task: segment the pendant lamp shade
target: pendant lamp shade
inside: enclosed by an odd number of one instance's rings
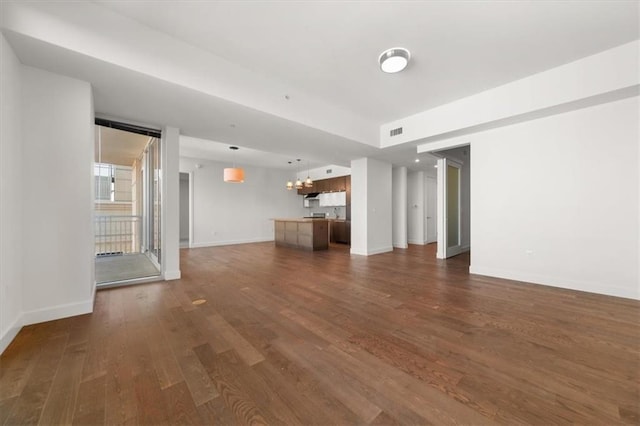
[[[309,160],[307,163],[308,175],[305,181],[304,182],[304,187],[309,188],[313,187],[313,181],[310,177],[309,164]]]
[[[299,175],[299,163],[301,160],[302,159],[297,159],[298,164],[296,176],[295,188],[298,189],[302,189],[304,186],[303,182],[301,180],[298,175]]]
[[[234,160],[234,166],[230,168],[224,168],[224,182],[233,183],[244,183],[244,169],[236,167]],[[230,149],[235,152],[240,148],[235,146],[231,146]],[[234,157],[235,159],[235,154]]]
[[[224,168],[224,181],[231,183],[244,183],[244,170],[241,168],[237,168]]]
[[[294,184],[292,180],[290,179],[289,179],[286,184],[286,189],[288,190],[292,190],[294,188]],[[293,163],[290,161],[288,161],[288,164],[290,165]]]

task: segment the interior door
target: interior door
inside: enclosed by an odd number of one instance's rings
[[[430,243],[437,242],[437,186],[436,179],[427,176],[425,188],[426,212],[425,225],[426,235],[425,242]]]
[[[462,253],[461,236],[461,195],[462,169],[461,164],[446,158],[438,159],[438,237],[437,258],[448,258],[456,255]]]

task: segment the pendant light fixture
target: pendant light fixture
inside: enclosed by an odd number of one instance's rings
[[[292,190],[294,186],[294,184],[292,180],[290,178],[287,182],[286,186],[287,190]],[[288,164],[290,165],[293,163],[290,161],[288,161]]]
[[[244,169],[236,167],[235,158],[235,153],[239,148],[236,146],[230,146],[229,148],[234,152],[233,156],[234,160],[232,168],[224,168],[224,182],[235,183],[244,183]]]
[[[304,187],[309,188],[310,188],[313,186],[313,182],[311,178],[310,179],[309,168],[309,160],[307,163],[308,173],[308,175],[304,183]]]
[[[296,178],[295,187],[297,189],[302,189],[304,186],[303,182],[300,180],[299,175],[299,162],[302,160],[300,159],[295,160],[298,162]]]

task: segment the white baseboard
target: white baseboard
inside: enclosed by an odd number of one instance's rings
[[[367,250],[363,252],[359,250],[354,250],[353,247],[350,251],[351,254],[361,255],[368,256],[373,255],[380,254],[393,251],[393,246],[386,246],[388,247],[384,247],[368,250]]]
[[[625,288],[607,286],[603,286],[599,283],[578,281],[534,274],[526,272],[494,268],[478,267],[470,264],[469,273],[474,274],[506,279],[547,286],[605,295],[631,299],[640,300],[640,291],[632,286]]]
[[[195,243],[191,244],[191,248],[197,248],[210,247],[231,245],[242,244],[254,243],[274,241],[274,237],[269,238],[262,238],[252,239],[236,240],[218,241],[199,243]]]
[[[93,307],[94,301],[93,298],[88,300],[80,302],[56,306],[32,311],[23,312],[22,317],[22,324],[27,325],[59,319],[74,316],[81,315],[93,312]]]
[[[13,323],[3,334],[0,338],[0,353],[1,355],[10,344],[19,332],[23,325],[23,317],[21,314]]]
[[[398,244],[394,243],[393,246],[393,248],[406,249],[408,248],[408,244]]]
[[[410,239],[408,241],[409,244],[421,245],[425,245],[428,243],[424,240]]]
[[[176,270],[172,271],[165,271],[164,274],[164,280],[166,281],[173,280],[177,280],[181,278],[181,271],[179,270]]]

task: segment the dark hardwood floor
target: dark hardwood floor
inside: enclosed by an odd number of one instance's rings
[[[367,424],[580,424],[599,425],[640,424],[640,302],[470,275],[467,254],[443,262],[435,259],[434,246],[418,246],[370,257],[350,256],[346,246],[334,246],[326,252],[302,252],[263,243],[181,251],[182,280],[98,291],[93,314],[24,327],[0,359],[0,424],[309,424],[328,425]]]

